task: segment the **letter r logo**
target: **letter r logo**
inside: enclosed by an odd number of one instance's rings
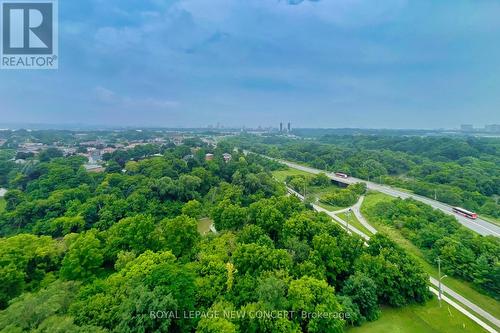
[[[53,26],[53,4],[49,2],[11,2],[7,1],[2,4],[2,26],[3,34],[2,38],[3,54],[17,54],[32,55],[53,54],[54,31]]]

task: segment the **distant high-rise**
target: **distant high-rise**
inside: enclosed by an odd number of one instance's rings
[[[291,131],[291,122],[288,122],[287,129],[289,134]]]
[[[491,124],[493,125],[486,125],[485,127],[485,131],[491,133],[500,133],[500,125],[496,124]]]
[[[283,132],[283,124],[281,121],[280,126],[280,132]]]
[[[472,132],[474,129],[473,125],[468,124],[465,124],[461,125],[461,131],[466,132]]]

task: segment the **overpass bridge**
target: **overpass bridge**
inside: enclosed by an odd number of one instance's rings
[[[377,191],[396,198],[400,198],[404,199],[411,198],[426,204],[456,218],[461,225],[483,236],[489,236],[500,237],[500,227],[492,223],[480,218],[473,220],[460,215],[455,214],[453,211],[453,207],[444,203],[425,197],[388,186],[379,184],[373,182],[367,181],[352,177],[346,178],[339,177],[332,173],[288,161],[272,158],[264,155],[260,155],[266,158],[279,162],[286,165],[291,168],[314,174],[324,173],[335,182],[348,185],[362,182],[366,183],[369,190]]]

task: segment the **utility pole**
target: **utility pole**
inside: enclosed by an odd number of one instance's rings
[[[351,215],[351,209],[349,209],[346,213],[346,218],[347,222],[346,220],[347,226],[346,224],[347,229],[347,233],[349,233],[349,223]]]
[[[437,202],[437,189],[435,189],[434,193],[435,191],[435,194],[434,198]]]
[[[438,263],[438,274],[439,284],[438,288],[439,296],[438,296],[440,307],[441,305],[441,299],[442,295],[441,290],[441,260],[439,257],[436,259]]]

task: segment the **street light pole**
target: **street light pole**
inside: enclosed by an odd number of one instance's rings
[[[442,294],[442,279],[443,279],[448,276],[447,275],[441,276],[441,260],[439,257],[435,260],[438,262],[438,283],[438,292],[439,296],[438,296],[440,308],[442,305],[441,306]]]
[[[347,233],[349,233],[349,222],[351,215],[351,210],[350,208],[346,214],[347,224],[346,226],[347,228]]]
[[[441,295],[440,298],[442,298],[443,291],[442,290],[442,282],[441,282],[445,277],[446,279],[447,275],[443,275],[440,279],[439,283],[440,289],[439,294]],[[440,301],[440,305],[441,307],[441,303]]]

